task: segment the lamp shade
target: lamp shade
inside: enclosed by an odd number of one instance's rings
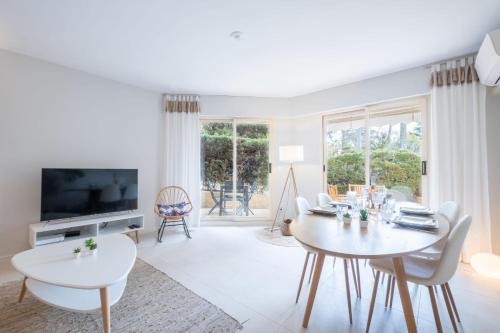
[[[302,161],[304,160],[303,147],[302,145],[289,145],[287,146],[280,146],[279,149],[279,157],[280,161],[285,162],[297,162]]]

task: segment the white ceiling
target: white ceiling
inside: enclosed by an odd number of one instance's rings
[[[486,32],[500,27],[500,0],[295,0],[177,0],[0,0],[0,48],[21,53],[155,91],[205,94],[290,97],[400,70],[476,51]],[[240,40],[230,39],[229,34],[236,29],[244,32]]]

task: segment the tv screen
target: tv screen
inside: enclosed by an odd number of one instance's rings
[[[138,169],[53,169],[43,168],[42,172],[41,191],[41,221],[55,220],[96,214],[135,210],[138,206]]]

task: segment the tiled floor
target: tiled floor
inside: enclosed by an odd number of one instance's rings
[[[205,227],[192,231],[193,240],[187,240],[181,231],[170,230],[165,232],[163,243],[157,244],[152,236],[145,237],[139,248],[139,256],[195,292],[218,306],[244,324],[244,332],[315,332],[364,332],[373,282],[372,271],[361,262],[362,286],[362,299],[353,298],[353,324],[349,325],[345,291],[344,274],[341,260],[332,270],[332,258],[327,258],[308,329],[301,327],[308,290],[307,284],[304,289],[299,304],[295,304],[295,295],[305,254],[302,248],[280,247],[261,242],[254,236],[258,227]],[[492,280],[479,276],[467,265],[461,265],[451,285],[462,320],[461,332],[499,332],[498,319],[500,315],[500,280]],[[393,310],[384,309],[386,282],[379,291],[371,328],[371,332],[405,332],[406,328],[398,294],[394,298]],[[419,332],[436,332],[427,289],[410,285]],[[18,278],[6,261],[0,262],[0,282]],[[452,331],[444,302],[439,292],[439,310],[446,331]]]

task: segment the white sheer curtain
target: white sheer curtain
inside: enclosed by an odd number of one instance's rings
[[[478,82],[472,63],[472,58],[433,66],[430,119],[430,160],[429,164],[430,204],[433,209],[437,209],[440,204],[448,200],[453,200],[460,204],[462,214],[468,214],[472,216],[473,222],[463,250],[463,260],[468,263],[471,256],[479,252],[491,252],[490,222],[485,122],[485,102],[486,88]]]
[[[186,190],[193,204],[193,212],[188,220],[188,224],[195,227],[199,226],[200,220],[199,212],[200,208],[200,133],[199,114],[200,110],[199,97],[181,95],[177,96],[169,95],[165,95],[165,107],[164,120],[165,124],[163,176],[164,186],[171,185],[179,186]]]

